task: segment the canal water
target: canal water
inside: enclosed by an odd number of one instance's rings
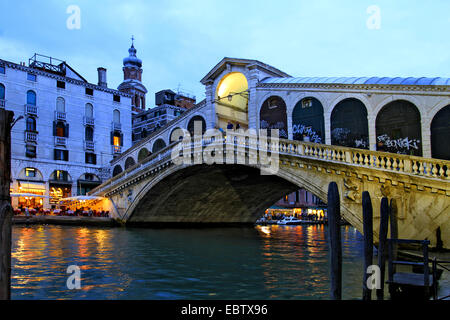
[[[250,228],[166,229],[73,227],[69,226],[36,225],[32,226],[13,226],[12,270],[12,299],[329,299],[329,259],[327,229],[323,226],[261,226]],[[342,228],[343,252],[343,299],[360,299],[362,290],[362,235],[352,227],[346,226]],[[81,273],[81,289],[69,290],[66,283],[69,276],[66,269],[71,265],[79,266]]]

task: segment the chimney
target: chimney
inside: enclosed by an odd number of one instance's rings
[[[106,75],[107,69],[102,67],[100,67],[97,69],[98,73],[98,85],[102,87],[107,87],[107,82]]]

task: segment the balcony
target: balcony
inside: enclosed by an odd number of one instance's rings
[[[65,121],[66,119],[66,114],[65,112],[61,112],[55,111],[55,119],[58,120]]]
[[[94,149],[95,145],[93,141],[84,141],[84,149],[87,151],[94,151]]]
[[[37,134],[36,132],[26,131],[25,132],[25,142],[28,142],[37,143]]]
[[[115,131],[121,131],[121,125],[120,123],[112,122],[112,130]]]
[[[94,126],[94,118],[88,117],[84,117],[84,123],[85,127],[87,125]]]
[[[37,116],[37,106],[33,105],[26,104],[25,107],[25,113],[28,115],[32,115]]]
[[[4,110],[5,106],[5,100],[4,99],[0,99],[0,108],[3,108]]]
[[[59,137],[58,136],[54,137],[55,139],[55,146],[63,146],[65,147],[67,143],[67,138],[65,137]]]
[[[112,151],[113,155],[116,155],[121,154],[121,146],[117,146],[113,145],[112,147]]]

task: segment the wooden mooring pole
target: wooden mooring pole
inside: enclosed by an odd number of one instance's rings
[[[0,108],[0,300],[9,300],[11,296],[11,229],[12,211],[10,195],[11,151],[11,144],[10,137],[11,125],[14,113]]]
[[[330,250],[331,264],[331,298],[335,300],[342,300],[342,256],[341,233],[340,226],[341,222],[340,205],[340,199],[337,184],[334,182],[330,182],[328,190],[328,213],[327,211],[328,219],[329,239],[331,251]]]
[[[364,254],[363,287],[363,300],[371,300],[372,290],[367,287],[368,274],[367,271],[369,266],[373,264],[373,210],[370,195],[368,191],[364,191],[362,195],[363,219],[364,248]]]
[[[381,201],[380,210],[380,225],[379,234],[378,257],[378,265],[380,269],[380,289],[376,290],[378,300],[384,300],[384,288],[385,270],[385,266],[387,246],[387,240],[389,217],[389,208],[388,199],[384,196]]]

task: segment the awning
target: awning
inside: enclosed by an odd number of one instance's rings
[[[11,193],[10,196],[13,197],[30,197],[45,198],[49,198],[48,196],[35,194],[29,193]]]
[[[60,201],[82,201],[95,200],[99,200],[103,199],[103,197],[91,196],[76,196],[72,197],[64,198],[60,199]]]
[[[41,182],[19,181],[19,186],[23,189],[28,189],[32,190],[45,191],[45,184]]]

